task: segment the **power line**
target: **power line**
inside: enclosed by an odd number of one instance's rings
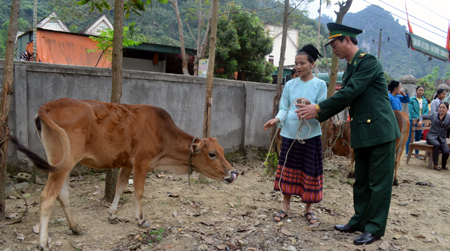
[[[425,28],[415,23],[411,22],[409,22],[419,27],[428,31],[429,32],[446,39],[446,36],[443,36],[427,29],[428,28]],[[397,17],[405,21],[407,21],[406,19],[386,10],[384,11],[386,11],[392,15]],[[376,6],[376,5],[366,0],[363,0],[368,3]],[[423,22],[422,20],[418,19],[418,20]],[[389,21],[393,22],[390,20],[389,20]]]
[[[428,10],[433,13],[439,16],[440,17],[444,18],[445,20],[450,21],[450,20],[445,17],[444,17],[437,13],[418,3],[416,1],[412,0],[413,2]]]
[[[393,6],[389,5],[389,4],[382,1],[383,0],[378,0],[381,2],[391,7],[396,9],[401,12],[410,16],[411,17],[413,17],[422,22],[429,25],[430,26],[436,29],[445,33],[446,31],[440,29],[436,27],[435,26],[428,23],[410,14],[408,14],[405,12]]]

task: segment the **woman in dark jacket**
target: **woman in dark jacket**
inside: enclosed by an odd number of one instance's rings
[[[449,151],[446,139],[447,128],[448,129],[450,125],[450,115],[447,114],[450,105],[446,102],[442,102],[438,108],[438,113],[435,114],[421,115],[418,122],[417,127],[422,127],[423,119],[431,120],[431,127],[426,137],[427,144],[434,146],[433,151],[433,155],[434,169],[440,171],[443,167],[443,169],[448,170],[448,167],[446,166],[447,160],[449,156]],[[439,151],[443,152],[442,153],[442,167],[438,167],[438,163]]]

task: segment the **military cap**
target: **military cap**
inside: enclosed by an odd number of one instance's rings
[[[325,44],[325,46],[329,44],[333,41],[338,37],[343,36],[347,36],[351,37],[356,38],[357,35],[363,32],[362,30],[344,25],[332,22],[327,24],[327,25],[329,32],[329,36],[328,40]]]

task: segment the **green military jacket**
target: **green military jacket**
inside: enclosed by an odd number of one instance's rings
[[[396,118],[390,103],[387,86],[384,75],[383,67],[377,58],[373,55],[365,53],[360,49],[348,64],[343,76],[342,88],[331,97],[319,103],[319,106],[321,110],[318,114],[319,121],[322,122],[341,111],[348,106],[351,123],[351,144],[352,148],[361,148],[373,146],[391,141],[401,136]]]

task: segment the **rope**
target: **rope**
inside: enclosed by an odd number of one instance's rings
[[[331,147],[327,147],[326,154],[326,156],[333,156],[333,154],[332,150],[334,147],[340,135],[341,139],[342,138],[344,137],[345,127],[344,129],[345,123],[345,121],[339,121],[339,131],[337,135],[336,134],[335,139]],[[333,123],[334,125],[334,121],[330,121]]]
[[[308,138],[311,132],[311,126],[308,122],[307,120],[300,118],[298,123],[297,124],[297,129],[296,138],[291,144],[291,145],[286,153],[284,164],[280,173],[280,178],[278,184],[279,189],[281,190],[281,182],[288,155],[294,143],[297,141],[302,144],[306,144],[305,143],[304,139]],[[293,104],[296,103],[301,104],[305,104],[304,100],[300,99],[297,99],[293,102],[292,102],[279,124],[276,131],[275,135],[277,135],[276,134],[280,128]],[[301,136],[301,133],[303,129],[304,129],[306,125],[309,126],[309,130],[308,134],[304,137]],[[274,136],[270,145],[269,151],[267,155],[266,159],[261,166],[268,161],[269,156],[274,140],[276,136]],[[282,202],[280,203],[283,203],[283,199]]]
[[[189,144],[189,149],[188,164],[189,169],[188,172],[188,177],[189,189],[190,187],[190,176],[192,172],[191,159],[191,157],[192,153],[190,147],[193,143],[194,145],[194,143],[197,138],[198,137],[194,137],[194,138],[190,145]]]

